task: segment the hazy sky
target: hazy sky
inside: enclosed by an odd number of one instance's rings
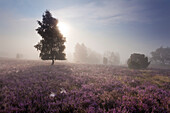
[[[33,46],[39,41],[41,37],[36,33],[35,29],[38,27],[37,20],[42,20],[42,15],[46,9],[50,10],[53,16],[68,26],[69,30],[67,34],[65,34],[67,42],[67,51],[68,55],[74,52],[74,47],[77,42],[83,43],[88,47],[102,54],[106,51],[115,51],[119,53],[123,62],[131,55],[129,54],[136,52],[143,53],[149,56],[150,52],[161,46],[170,46],[170,0],[0,0],[0,56],[8,56],[15,57],[16,53],[23,53],[25,58],[38,59],[39,54]]]

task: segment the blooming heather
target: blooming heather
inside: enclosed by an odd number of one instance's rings
[[[0,60],[1,67],[0,68],[0,112],[54,112],[59,113],[66,112],[97,113],[101,113],[105,112],[112,113],[128,113],[126,112],[135,113],[156,113],[166,113],[170,112],[170,70],[151,69],[143,70],[131,70],[127,68],[121,67],[98,65],[75,64],[67,63],[57,63],[53,66],[49,66],[48,63],[36,61],[24,61],[11,60],[7,61],[3,60]]]

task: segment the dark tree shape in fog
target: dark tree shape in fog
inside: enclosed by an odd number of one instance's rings
[[[150,62],[148,61],[148,57],[147,57],[143,54],[134,53],[132,54],[131,55],[127,62],[129,68],[134,69],[145,69],[149,66]]]
[[[161,47],[155,50],[156,51],[151,52],[152,58],[151,57],[152,62],[159,64],[168,65],[170,65],[170,47],[165,48]]]
[[[34,46],[36,49],[41,51],[40,54],[41,59],[44,60],[52,60],[52,65],[54,64],[54,60],[63,60],[67,59],[64,57],[66,56],[64,52],[65,46],[64,44],[66,40],[60,32],[57,26],[58,22],[58,20],[52,17],[52,14],[47,10],[46,10],[42,17],[43,17],[42,22],[40,21],[38,21],[38,24],[41,26],[36,29],[36,30],[38,33],[42,38],[38,44]]]

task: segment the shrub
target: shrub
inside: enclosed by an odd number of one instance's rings
[[[129,68],[134,69],[145,69],[149,66],[150,62],[148,62],[148,58],[143,54],[133,53],[135,54],[131,54],[130,58],[129,58],[127,63]]]

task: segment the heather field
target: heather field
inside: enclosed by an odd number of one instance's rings
[[[170,112],[170,69],[158,69],[136,70],[132,70],[125,67],[119,67],[99,65],[76,64],[60,62],[56,62],[54,66],[49,65],[52,62],[37,61],[21,60],[17,60],[1,59],[0,62],[0,112],[16,112],[31,113],[31,112],[52,113],[107,113],[105,112],[112,113],[152,113],[166,113]]]

